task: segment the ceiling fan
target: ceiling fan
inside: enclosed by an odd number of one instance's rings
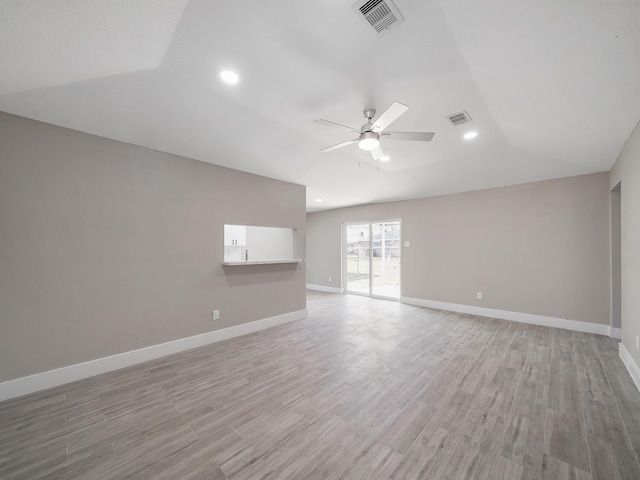
[[[350,127],[326,120],[322,119],[314,120],[314,123],[349,130],[350,132],[359,134],[358,138],[344,142],[322,149],[321,152],[327,152],[356,143],[361,149],[370,151],[375,160],[388,160],[380,145],[381,138],[392,140],[427,141],[431,141],[435,134],[432,132],[388,132],[383,130],[387,127],[409,109],[409,107],[398,102],[394,102],[373,122],[376,113],[375,109],[365,109],[363,112],[367,123],[366,123],[359,129]]]

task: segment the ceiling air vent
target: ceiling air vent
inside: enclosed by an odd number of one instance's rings
[[[449,121],[454,125],[452,126],[457,126],[466,123],[471,122],[472,120],[467,111],[461,111],[461,112],[454,114],[448,116]]]
[[[361,18],[379,34],[396,27],[404,21],[404,19],[395,5],[389,0],[361,0],[351,7],[357,12],[359,17]]]

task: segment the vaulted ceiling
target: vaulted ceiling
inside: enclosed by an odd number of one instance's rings
[[[352,7],[352,0],[297,1],[159,0],[0,0],[0,110],[118,140],[307,186],[308,211],[358,204],[430,196],[609,170],[640,117],[640,2],[635,0],[543,0],[531,3],[508,0],[393,0],[405,21],[383,34],[376,33]],[[436,131],[433,142],[382,142],[390,162],[377,162],[355,145],[322,154],[319,149],[354,137],[347,132],[312,123],[318,117],[356,127],[365,123],[362,110],[373,107],[380,113],[395,100],[411,107],[393,126],[392,131]],[[446,116],[466,109],[473,122],[454,127]],[[231,68],[242,77],[237,85],[221,83],[218,72]],[[479,132],[475,141],[464,141],[461,136],[470,129]]]

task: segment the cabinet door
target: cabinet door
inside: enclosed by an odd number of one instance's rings
[[[233,236],[235,241],[235,245],[240,246],[245,246],[246,244],[246,226],[236,225],[234,226],[233,227]]]
[[[224,224],[224,246],[246,246],[246,226],[238,225],[230,225]]]
[[[233,246],[234,244],[233,239],[234,241],[233,234],[233,226],[231,225],[226,225],[225,223],[224,228],[224,246]]]

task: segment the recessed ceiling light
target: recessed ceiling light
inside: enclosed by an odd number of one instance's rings
[[[314,201],[318,202],[322,202],[323,201],[322,198],[316,198],[316,200]]]
[[[385,162],[386,162],[390,160],[390,157],[386,155],[385,155],[381,157],[380,156],[380,161]]]
[[[220,73],[220,75],[221,79],[227,83],[232,84],[238,83],[239,79],[239,76],[234,72],[229,70],[225,70]]]
[[[471,131],[466,133],[465,133],[463,137],[466,140],[468,140],[476,138],[478,134],[479,133],[475,131]]]

